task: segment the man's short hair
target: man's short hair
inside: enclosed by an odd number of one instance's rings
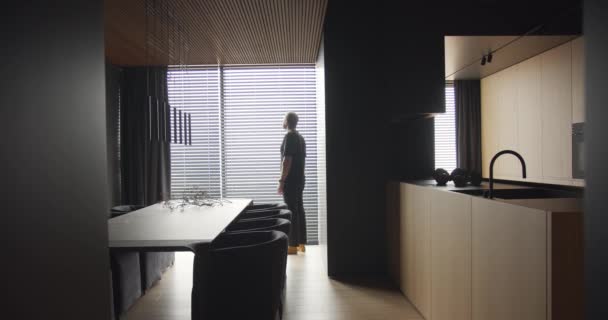
[[[286,114],[285,118],[289,129],[295,129],[297,125],[299,118],[298,120],[298,115],[294,112],[290,112]]]

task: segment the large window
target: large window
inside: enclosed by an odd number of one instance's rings
[[[452,83],[447,83],[445,91],[446,104],[445,113],[435,116],[434,120],[435,132],[435,168],[442,168],[450,172],[457,167],[456,154],[456,134],[455,111],[455,102],[454,87]]]
[[[292,111],[299,115],[298,131],[303,135],[307,143],[306,174],[306,187],[304,191],[304,204],[307,217],[308,240],[315,243],[318,238],[318,184],[317,161],[318,139],[317,114],[323,110],[317,111],[315,65],[299,65],[295,66],[228,66],[222,67],[192,66],[184,68],[173,68],[169,69],[168,82],[170,104],[192,114],[192,147],[175,144],[171,148],[172,194],[178,195],[196,186],[218,197],[237,198],[241,197],[252,198],[257,202],[281,202],[283,197],[277,194],[277,185],[280,174],[280,145],[285,133],[281,126],[285,113]]]
[[[171,144],[171,191],[174,196],[179,196],[195,187],[209,192],[211,196],[218,198],[222,196],[221,161],[221,141],[220,74],[217,67],[189,67],[187,68],[170,68],[168,74],[168,92],[170,105],[191,114],[192,128],[192,146],[186,146],[179,144]],[[172,113],[172,128],[178,127]]]

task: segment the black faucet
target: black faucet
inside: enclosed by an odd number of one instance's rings
[[[504,154],[511,154],[517,157],[521,163],[522,167],[522,177],[526,179],[526,165],[524,160],[522,156],[518,153],[514,151],[510,150],[505,150],[498,152],[492,159],[490,165],[489,187],[489,191],[488,198],[491,199],[493,198],[493,186],[494,182],[493,175],[493,170],[494,164],[497,158]]]

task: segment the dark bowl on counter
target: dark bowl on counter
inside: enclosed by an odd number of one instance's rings
[[[456,168],[451,172],[450,177],[456,187],[464,187],[467,185],[468,179],[469,179],[467,170],[460,168]]]
[[[438,186],[445,186],[450,179],[450,175],[445,169],[439,168],[434,171],[433,175],[433,179],[436,181]]]
[[[482,181],[482,177],[480,173],[476,172],[471,172],[470,176],[469,177],[470,184],[474,186],[480,186]]]
[[[456,175],[452,177],[453,182],[454,180],[454,185],[457,187],[466,187],[468,181],[467,176],[463,175]]]

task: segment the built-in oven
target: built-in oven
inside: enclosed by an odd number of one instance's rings
[[[580,179],[584,179],[585,169],[584,142],[584,123],[574,123],[572,126],[572,174],[573,178]]]

